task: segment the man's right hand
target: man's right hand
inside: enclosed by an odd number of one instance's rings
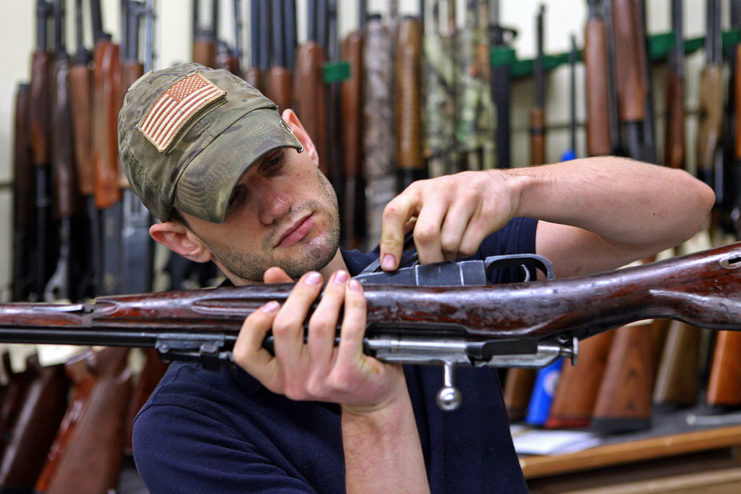
[[[314,311],[309,315],[312,306],[322,291],[322,276],[316,272],[307,273],[301,277],[283,305],[272,301],[246,318],[234,349],[234,361],[270,390],[296,400],[334,402],[355,413],[372,412],[406,396],[407,390],[401,366],[385,364],[363,353],[363,340],[366,323],[366,302],[361,283],[351,279],[346,271],[338,271],[331,276]],[[285,282],[290,280],[281,269],[271,268],[265,275],[265,282]],[[274,337],[274,356],[261,345],[271,329]],[[339,344],[335,345],[336,328],[343,312]],[[308,318],[308,334],[304,330],[304,321]]]

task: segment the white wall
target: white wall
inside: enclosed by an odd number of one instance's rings
[[[12,165],[13,103],[17,82],[28,81],[30,70],[30,54],[34,47],[35,27],[34,22],[35,0],[0,0],[0,37],[3,41],[0,51],[0,300],[7,297],[11,273]],[[190,59],[191,41],[191,2],[187,0],[157,0],[158,10],[157,38],[158,67]],[[575,32],[578,46],[582,46],[587,0],[546,0],[545,45],[547,52],[560,53],[568,50],[570,34]],[[547,141],[547,159],[555,162],[568,144],[568,67],[562,67],[548,75],[546,112],[549,129]],[[529,0],[499,0],[502,23],[517,27],[519,34],[514,44],[519,58],[531,58],[534,53],[534,17],[540,2]],[[532,81],[523,79],[514,85],[512,114],[513,136],[513,164],[524,165],[528,160],[528,116],[532,101]],[[688,155],[691,163],[694,152],[693,141],[699,72],[703,62],[703,55],[701,51],[687,57],[686,103],[688,114]],[[705,2],[684,0],[684,37],[704,36]],[[648,33],[666,32],[670,29],[669,0],[648,0]],[[664,66],[653,69],[657,115],[657,142],[661,143],[664,99]],[[118,40],[119,0],[102,0],[104,27]],[[340,0],[340,34],[346,33],[355,27],[357,20],[357,2],[353,0]],[[221,30],[224,34],[233,32],[231,1],[222,1]],[[579,85],[577,113],[580,123],[584,120],[583,73],[580,65],[576,76]],[[74,47],[73,22],[74,0],[67,0],[68,23],[67,34],[67,49]],[[305,14],[306,0],[298,0],[299,40],[306,38],[302,21]],[[400,0],[399,8],[400,13],[416,13],[419,2],[415,0]],[[368,0],[369,10],[386,10],[389,0]],[[243,0],[245,52],[248,46],[247,2]],[[584,156],[584,138],[580,130],[577,154]],[[86,36],[89,46],[92,35],[88,32]],[[224,35],[228,41],[234,38]]]

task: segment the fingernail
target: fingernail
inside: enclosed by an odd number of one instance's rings
[[[260,311],[267,313],[273,313],[277,311],[280,306],[280,304],[276,301],[271,301],[261,307]]]
[[[337,284],[343,284],[347,281],[348,277],[348,273],[343,270],[339,270],[341,271],[336,272],[334,276],[334,282]]]
[[[389,254],[385,254],[382,260],[382,267],[385,269],[393,269],[395,266],[395,260],[393,255]]]
[[[348,285],[350,290],[355,291],[357,292],[362,290],[362,288],[361,283],[354,279],[352,279],[349,283]]]
[[[322,279],[321,275],[317,272],[310,272],[306,277],[304,281],[305,281],[306,284],[311,285],[317,285],[321,283]]]

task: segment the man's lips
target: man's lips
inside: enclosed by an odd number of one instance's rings
[[[298,242],[304,238],[312,228],[314,222],[313,219],[313,214],[308,214],[308,215],[299,219],[286,230],[280,238],[279,242],[277,243],[277,247],[288,247]]]

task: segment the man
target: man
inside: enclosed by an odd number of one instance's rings
[[[295,287],[283,305],[271,301],[246,319],[234,349],[235,362],[244,370],[212,372],[193,364],[173,364],[135,423],[134,448],[137,466],[152,492],[468,492],[526,492],[526,487],[513,448],[496,373],[491,369],[459,369],[457,383],[465,395],[462,409],[447,413],[436,409],[434,397],[441,384],[439,368],[386,365],[362,353],[366,309],[362,286],[350,277],[379,257],[385,271],[399,267],[405,231],[412,229],[420,262],[426,263],[462,257],[533,251],[552,259],[559,277],[615,268],[686,240],[702,226],[714,199],[710,189],[684,172],[615,158],[576,160],[567,164],[501,171],[469,172],[413,184],[385,207],[379,253],[364,254],[338,250],[339,227],[336,197],[319,169],[316,148],[291,109],[279,116],[274,105],[237,77],[193,64],[183,64],[145,75],[129,91],[119,118],[119,145],[125,171],[135,191],[160,222],[151,227],[152,238],[195,262],[214,261],[233,285],[295,281]],[[274,335],[274,355],[261,347],[268,331]],[[335,327],[341,323],[340,343],[335,345]],[[308,338],[304,341],[304,321],[308,318]],[[508,281],[505,273],[494,273],[500,281]],[[309,309],[321,292],[317,307]]]

